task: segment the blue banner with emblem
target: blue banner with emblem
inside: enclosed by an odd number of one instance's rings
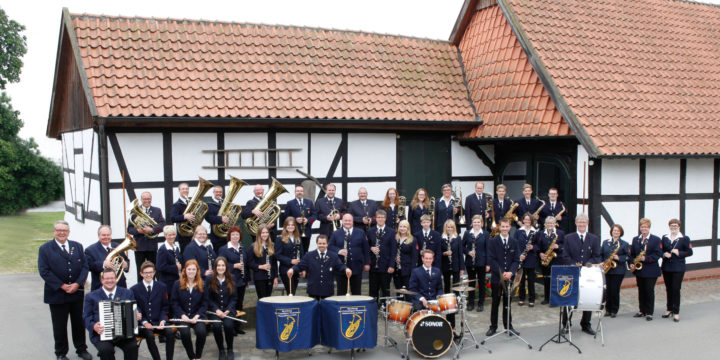
[[[331,347],[341,351],[355,348],[374,348],[377,343],[377,305],[373,298],[358,300],[346,300],[344,296],[336,296],[325,299],[320,303],[321,333],[322,345]]]
[[[316,300],[302,296],[291,297],[283,296],[261,298],[257,304],[256,335],[256,348],[261,349],[272,349],[282,352],[312,348],[319,343],[318,304]]]
[[[553,306],[577,306],[578,302],[578,291],[580,271],[580,267],[576,266],[562,266],[556,265],[551,267],[550,296],[550,304]]]

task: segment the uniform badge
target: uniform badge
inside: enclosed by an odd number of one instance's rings
[[[300,308],[287,308],[285,309],[277,309],[275,310],[277,328],[276,330],[279,340],[285,343],[291,343],[299,332],[299,320]]]
[[[558,275],[557,278],[557,283],[558,295],[562,297],[569,297],[573,292],[573,284],[574,276],[570,275]]]
[[[344,307],[340,307],[339,312],[341,328],[340,329],[342,336],[348,340],[354,340],[360,337],[364,333],[366,322],[365,322],[367,310],[366,306],[348,306]]]

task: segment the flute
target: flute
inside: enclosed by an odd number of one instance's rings
[[[247,323],[247,321],[234,317],[229,315],[225,315],[225,318],[231,319],[231,320],[244,323]],[[209,310],[205,312],[208,314],[217,316],[216,312],[210,311]]]
[[[214,323],[219,323],[223,322],[221,320],[205,319],[197,319],[197,322]],[[192,320],[184,321],[183,319],[177,318],[172,318],[174,319],[169,319],[170,322],[188,322],[188,323],[192,322]]]

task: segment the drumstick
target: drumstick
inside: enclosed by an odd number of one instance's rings
[[[347,289],[346,296],[351,296],[350,287],[350,277],[348,277],[347,280]]]
[[[289,283],[288,296],[292,297],[293,296],[292,289],[292,276],[289,276],[288,279]]]

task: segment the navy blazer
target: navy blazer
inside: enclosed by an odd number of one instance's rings
[[[174,250],[168,250],[164,243],[159,248],[156,257],[157,278],[165,284],[168,285],[172,284],[179,279],[178,269],[175,262],[179,262],[183,267],[184,263],[184,258],[176,241]]]
[[[332,222],[327,220],[327,216],[331,213],[333,209],[337,209],[340,213],[340,219],[337,221],[341,222],[342,215],[345,209],[345,204],[343,200],[335,195],[332,202],[326,197],[319,198],[316,202],[315,206],[317,219],[320,221],[319,234],[326,234],[329,238],[333,230]],[[338,229],[342,227],[340,224]]]
[[[421,208],[419,204],[415,209],[409,208],[410,215],[409,222],[411,226],[410,232],[414,234],[422,230],[421,219],[420,221],[422,215],[428,214],[428,208],[426,207]]]
[[[228,245],[222,246],[219,251],[219,256],[223,256],[228,260],[228,265],[231,269],[232,276],[235,283],[236,287],[244,287],[249,281],[249,275],[250,277],[248,266],[247,253],[240,242],[238,250],[230,246],[230,241]],[[235,269],[234,265],[242,261],[243,265],[243,270]]]
[[[620,248],[617,253],[619,259],[615,268],[611,269],[606,273],[609,275],[625,275],[626,271],[626,266],[629,254],[630,254],[630,245],[625,241],[619,238],[619,244]],[[604,262],[616,248],[618,245],[613,243],[612,239],[607,239],[603,241],[601,248],[601,260]]]
[[[91,291],[100,288],[102,285],[100,279],[100,275],[104,268],[104,261],[109,252],[105,250],[105,249],[99,241],[85,248],[85,254],[91,276]],[[117,281],[117,285],[124,288],[127,288],[125,275],[119,280]],[[129,261],[126,255],[124,253],[120,256],[130,265]],[[111,248],[117,247],[117,242],[111,242]],[[129,271],[129,265],[128,269],[124,270],[125,274]]]
[[[236,294],[237,288],[233,289],[231,294],[226,282],[223,282],[218,288],[217,292],[212,291],[210,287],[211,277],[207,277],[205,281],[205,293],[207,306],[207,310],[214,312],[218,309],[222,311],[229,311],[229,315],[234,317],[236,310],[236,301],[237,297]]]
[[[215,266],[213,265],[217,256],[211,245],[210,241],[207,239],[203,248],[194,240],[185,247],[183,254],[183,260],[186,262],[190,260],[196,260],[199,265],[199,276],[205,276],[205,272]],[[207,268],[210,264],[211,268]]]
[[[472,229],[466,231],[463,235],[463,248],[466,256],[465,261],[466,266],[479,267],[485,267],[487,264],[487,245],[489,241],[489,233],[483,230],[477,237],[474,236]],[[474,260],[468,253],[474,249],[475,251],[475,255]]]
[[[317,215],[312,201],[308,199],[303,199],[302,206],[295,197],[294,199],[287,202],[281,222],[284,223],[285,218],[291,216],[297,219],[298,218],[303,217],[301,211],[304,212],[304,217],[308,219],[308,222],[305,226],[305,232],[300,234],[301,237],[312,237],[312,225],[317,219]],[[298,224],[297,223],[298,231],[301,233],[302,225]]]
[[[438,296],[443,294],[443,290],[442,277],[440,269],[433,267],[431,269],[431,275],[428,275],[424,267],[422,265],[412,270],[412,272],[410,276],[408,290],[419,293],[414,296],[414,302],[419,302],[421,298],[425,298],[427,300],[434,300]]]
[[[668,235],[664,235],[662,239],[662,245],[663,253],[669,253],[673,254],[670,258],[662,257],[662,271],[667,272],[685,272],[686,268],[686,257],[693,255],[692,245],[688,236],[684,236],[672,241],[669,239]],[[679,256],[672,253],[672,249],[677,249],[679,253]]]
[[[84,286],[88,272],[88,266],[82,245],[78,242],[70,240],[66,240],[67,256],[53,239],[40,246],[38,253],[38,270],[40,275],[44,281],[44,302],[47,304],[63,304],[78,301],[82,301],[84,294]],[[69,294],[60,288],[63,284],[79,283],[79,288],[74,294]]]
[[[363,207],[362,202],[359,200],[351,201],[348,207],[348,211],[353,217],[354,227],[359,228],[366,230],[373,226],[375,224],[374,217],[378,207],[376,200],[366,199],[366,207]],[[364,224],[362,220],[367,214],[371,220],[370,224]]]
[[[499,226],[500,221],[511,207],[513,203],[511,199],[506,196],[503,200],[503,205],[501,209],[500,204],[498,199],[496,196],[493,200],[493,204],[495,216],[495,223]],[[513,213],[517,214],[517,209]],[[513,225],[512,220],[510,225]]]
[[[346,260],[344,256],[338,255],[341,261],[352,271],[353,275],[361,275],[363,271],[363,267],[370,264],[370,254],[367,239],[364,231],[359,228],[354,227],[347,246],[348,252],[348,256]],[[329,240],[328,250],[337,254],[345,245],[345,227],[333,232]]]
[[[243,208],[242,206],[241,214],[241,218],[244,219],[248,219],[255,215],[253,215],[252,211],[260,201],[261,200],[254,196],[252,198],[247,201],[245,206]]]
[[[562,219],[558,222],[560,228],[565,228],[565,224],[566,224],[569,217],[567,206],[563,202],[559,200],[556,202],[555,207],[551,209],[551,204],[549,200],[546,203],[545,207],[541,210],[540,214],[540,218],[539,222],[544,228],[544,222],[546,218],[550,216],[554,216],[558,215],[562,211],[564,206],[567,210],[561,215]]]
[[[278,275],[278,270],[276,253],[267,257],[268,250],[267,248],[263,248],[261,257],[257,257],[254,251],[254,245],[247,249],[248,267],[252,272],[252,279],[256,281],[267,280],[274,280]],[[271,265],[270,273],[266,270],[259,269],[259,265],[263,265],[267,263],[266,261],[268,257]]]
[[[410,276],[412,270],[418,266],[418,246],[417,239],[413,237],[413,240],[407,243],[401,243],[396,240],[397,245],[397,250],[400,255],[400,276]],[[392,263],[397,272],[397,258]]]
[[[481,215],[483,218],[483,223],[486,224],[485,217],[487,208],[487,204],[488,194],[482,193],[479,200],[476,192],[467,196],[465,200],[464,207],[465,205],[464,214],[468,230],[472,229],[472,217],[475,215]]]
[[[661,271],[658,262],[661,257],[663,252],[661,239],[655,235],[649,234],[650,235],[647,242],[647,250],[645,254],[645,261],[643,261],[643,266],[642,270],[636,270],[634,273],[636,277],[645,278],[658,277],[661,275]],[[633,238],[631,246],[631,256],[628,260],[629,264],[632,264],[635,257],[641,252],[644,247],[641,240],[642,239],[641,234]]]
[[[450,256],[442,255],[441,270],[444,272],[457,272],[466,270],[464,258],[464,253],[462,241],[461,237],[454,237],[449,240],[441,237],[441,251],[444,252],[449,250],[453,252]]]
[[[89,333],[90,340],[94,345],[100,341],[100,335],[94,331],[93,327],[99,320],[99,302],[102,301],[109,300],[102,287],[89,293],[85,297],[83,313],[83,322]],[[113,294],[113,300],[135,300],[132,291],[128,289],[119,287],[116,286],[115,291]]]
[[[579,234],[576,231],[565,235],[563,247],[563,256],[564,260],[563,264],[568,265],[574,265],[578,263],[584,265],[588,263],[595,264],[601,263],[600,241],[598,237],[592,233],[586,232],[584,239],[581,243]]]
[[[304,254],[302,244],[300,239],[288,239],[288,243],[284,243],[282,240],[282,236],[278,236],[274,244],[275,255],[280,264],[278,270],[282,273],[288,272],[286,271],[294,265],[290,262],[294,259],[301,259]]]
[[[442,246],[441,242],[443,241],[441,234],[436,231],[431,229],[428,234],[428,240],[429,241],[425,242],[424,235],[424,230],[421,229],[419,232],[413,234],[413,235],[417,241],[418,247],[418,253],[419,259],[418,266],[422,265],[421,256],[421,251],[425,249],[433,250],[434,256],[434,260],[432,266],[441,269],[442,257]]]
[[[532,249],[527,252],[525,260],[521,264],[522,268],[529,269],[535,269],[538,264],[538,256],[537,250],[539,247],[537,243],[537,230],[531,227],[530,233],[527,235],[523,228],[520,228],[515,231],[515,238],[518,242],[518,248],[521,254],[524,252],[528,244],[533,245],[533,249]]]
[[[181,198],[177,198],[179,199],[172,205],[170,220],[171,223],[177,224],[185,221],[184,215],[187,205]]]
[[[537,239],[536,243],[539,245],[539,253],[546,253],[556,234],[558,236],[556,244],[560,247],[555,250],[556,256],[547,267],[548,270],[554,265],[562,265],[563,263],[562,256],[563,258],[564,240],[565,235],[563,231],[559,229],[556,229],[548,236],[547,231],[543,230],[536,235]]]
[[[159,281],[154,281],[151,287],[151,293],[148,293],[146,286],[143,281],[141,281],[130,288],[137,303],[137,308],[142,317],[138,324],[141,325],[145,322],[148,322],[152,325],[158,326],[161,320],[168,321],[169,305],[169,296],[167,286],[163,283]]]
[[[507,248],[504,247],[501,235],[498,235],[490,240],[488,247],[488,261],[491,268],[491,284],[499,284],[502,272],[511,272],[514,276],[518,268],[520,251],[517,240],[509,236],[508,237],[508,244]]]
[[[446,205],[442,197],[436,199],[435,209],[435,230],[443,234],[443,227],[445,222],[450,219],[454,220],[457,226],[459,215],[459,210],[457,214],[453,214],[454,211],[455,199],[451,198],[449,206]]]
[[[395,231],[387,225],[383,229],[383,233],[379,240],[379,245],[380,251],[377,257],[374,253],[370,252],[370,271],[386,273],[389,267],[394,267],[397,253],[397,242],[395,239]],[[378,227],[376,226],[370,229],[367,236],[369,248],[374,247],[378,238]]]
[[[334,275],[341,275],[345,274],[346,267],[339,258],[337,254],[331,251],[326,251],[325,259],[321,260],[318,250],[314,250],[305,254],[299,263],[292,268],[294,273],[298,274],[303,271],[306,271],[307,285],[307,292],[309,296],[327,297],[334,295]]]
[[[397,227],[400,221],[407,218],[407,212],[405,218],[401,219],[398,218],[398,208],[397,204],[394,208],[390,206],[386,207],[379,205],[379,208],[386,212],[386,225],[394,229],[397,233]]]
[[[151,239],[146,237],[144,234],[139,234],[137,230],[130,220],[128,221],[127,232],[135,239],[137,246],[136,251],[151,251],[155,252],[157,249],[158,238]],[[159,234],[166,224],[165,220],[160,209],[151,205],[147,213],[157,224],[153,229],[153,234]],[[133,214],[130,219],[133,220],[137,217]]]
[[[532,214],[539,209],[542,204],[539,200],[535,198],[531,198],[530,206],[528,206],[524,197],[515,201],[518,203],[515,213],[518,217],[518,220],[521,221],[522,215],[524,215],[526,212]],[[532,221],[535,222],[534,218]]]
[[[212,225],[222,224],[222,216],[218,214],[223,201],[221,200],[218,204],[213,197],[212,201],[207,202],[208,210],[205,215],[205,219],[210,225],[210,231],[208,237],[213,244],[227,241],[227,239],[219,236],[215,233]]]
[[[195,286],[191,293],[188,289],[184,290],[180,290],[180,284],[177,280],[173,285],[170,296],[173,316],[173,318],[181,318],[182,314],[192,319],[195,315],[199,315],[199,319],[206,319],[206,314],[205,313],[207,309],[206,295],[199,287]]]

